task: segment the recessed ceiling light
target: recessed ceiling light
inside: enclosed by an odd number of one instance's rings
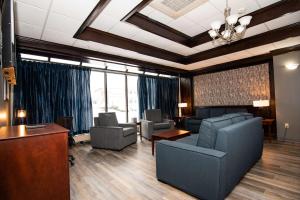
[[[286,68],[290,70],[294,70],[298,68],[299,64],[297,63],[289,63],[285,65]]]

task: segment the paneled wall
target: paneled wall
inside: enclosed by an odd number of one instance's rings
[[[269,67],[269,63],[263,64],[230,70],[207,74],[195,76],[193,84],[194,90],[194,106],[211,106],[234,105],[252,105],[253,100],[266,99],[270,99],[270,86]]]

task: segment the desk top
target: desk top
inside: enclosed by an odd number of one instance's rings
[[[52,123],[53,124],[45,124],[46,126],[42,128],[27,129],[24,125],[12,126],[8,126],[0,127],[0,141],[3,140],[15,139],[20,138],[36,136],[51,134],[63,133],[67,133],[69,131],[68,130],[56,124]]]

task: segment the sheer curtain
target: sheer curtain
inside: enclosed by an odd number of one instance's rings
[[[138,80],[138,85],[139,107],[139,112],[140,118],[143,118],[144,110],[149,109],[161,109],[163,116],[167,117],[171,119],[175,116],[177,112],[178,96],[178,85],[179,83],[178,78],[172,78],[154,77],[139,75]]]
[[[92,114],[92,107],[90,87],[90,69],[70,65],[62,64],[35,62],[19,60],[17,66],[17,84],[14,89],[14,110],[23,109],[27,111],[27,124],[49,123],[54,122],[58,117],[67,116],[73,116],[73,129],[75,133],[79,133],[88,132],[92,124],[93,117]]]

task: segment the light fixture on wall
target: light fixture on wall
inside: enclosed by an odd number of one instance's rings
[[[2,126],[2,124],[6,123],[7,119],[7,114],[4,112],[0,112],[0,129]]]
[[[187,107],[187,103],[178,103],[179,111],[179,117],[183,116],[182,115],[182,108],[186,108]]]
[[[289,70],[294,70],[298,68],[299,64],[297,63],[289,63],[284,66]]]
[[[253,107],[266,107],[270,106],[270,101],[268,100],[254,100],[253,103]]]
[[[215,21],[211,23],[211,25],[212,29],[208,32],[213,41],[217,41],[221,43],[225,43],[229,44],[232,42],[240,39],[243,38],[246,31],[246,27],[249,25],[252,18],[252,16],[244,16],[240,18],[238,14],[231,14],[231,9],[228,5],[228,0],[226,0],[226,7],[224,11],[225,23],[225,30],[220,33],[220,30],[222,23],[221,21]],[[235,26],[237,22],[241,23],[237,26]]]

